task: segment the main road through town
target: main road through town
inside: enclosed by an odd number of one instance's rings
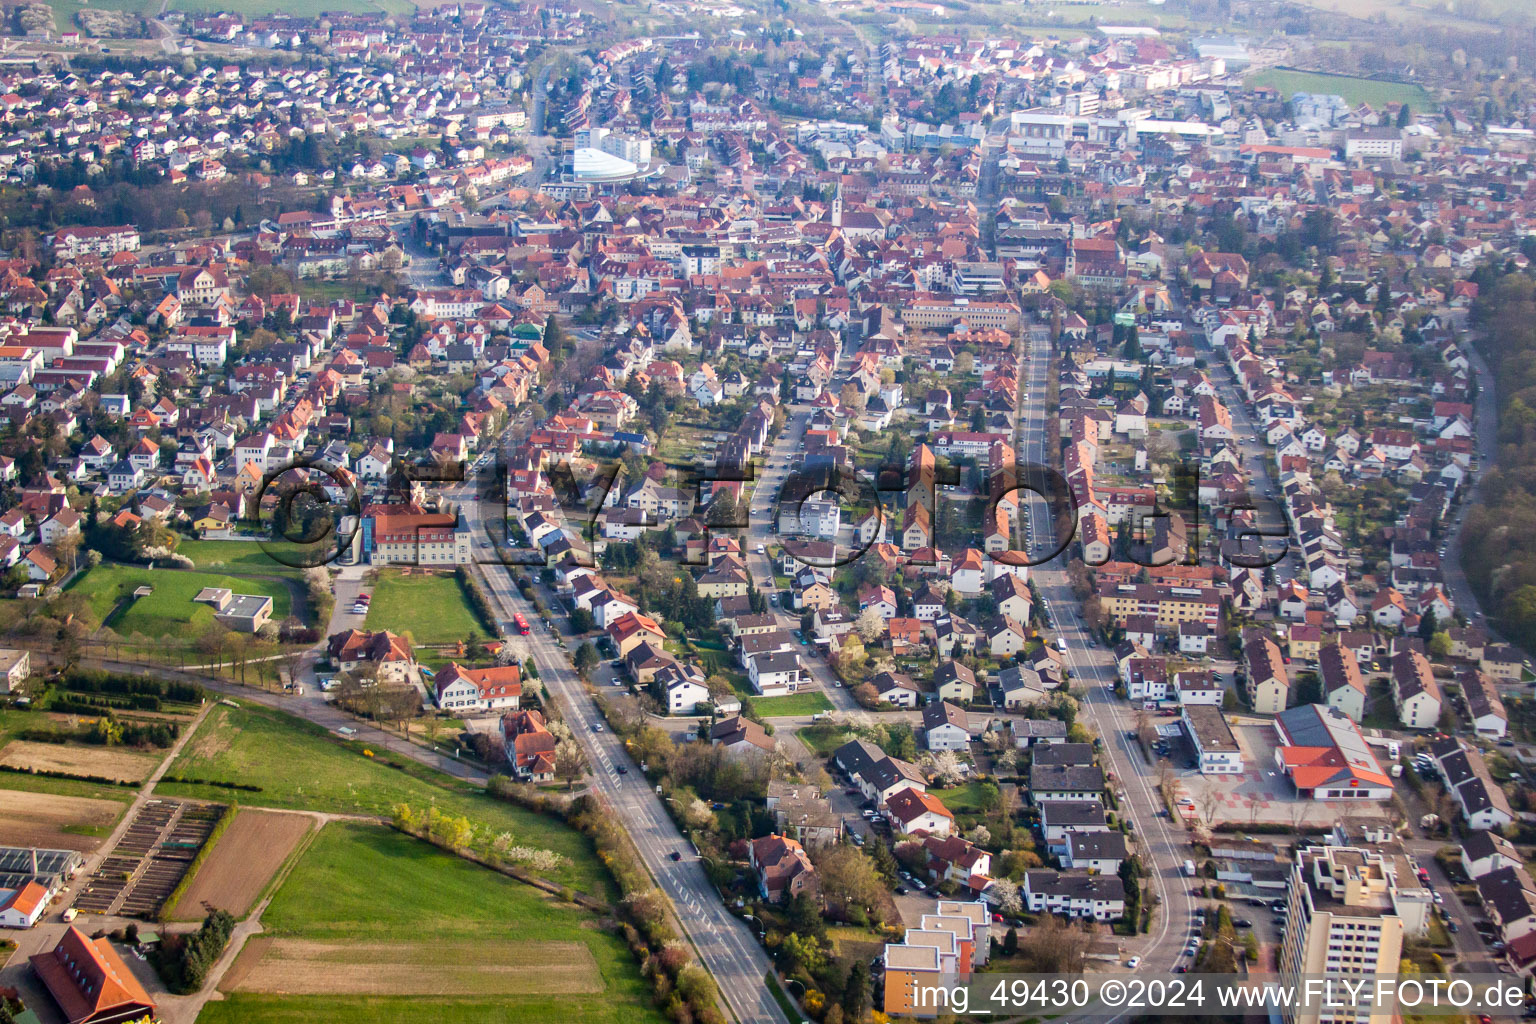
[[[1101,736],[1104,766],[1113,772],[1123,814],[1131,820],[1141,862],[1152,872],[1141,884],[1158,898],[1148,935],[1125,945],[1140,958],[1139,972],[1169,973],[1181,959],[1192,917],[1191,882],[1182,876],[1180,867],[1187,856],[1184,833],[1163,814],[1164,802],[1158,793],[1153,768],[1127,733],[1132,724],[1132,712],[1112,694],[1115,669],[1111,652],[1090,644],[1091,635],[1079,614],[1079,601],[1070,586],[1065,569],[1066,552],[1030,571],[1057,637],[1066,643],[1064,658],[1075,690],[1081,694],[1081,717]],[[1049,342],[1031,333],[1026,374],[1018,411],[1016,456],[1021,463],[1056,466],[1055,447],[1047,437],[1046,387],[1050,361]],[[1044,498],[1027,494],[1030,515],[1045,552],[1032,548],[1036,558],[1049,551],[1050,513]]]
[[[512,615],[521,613],[534,627],[527,640],[542,683],[556,702],[592,768],[591,787],[606,801],[635,844],[642,861],[675,908],[677,917],[706,969],[713,975],[729,1008],[742,1024],[782,1023],[784,1015],[765,985],[764,977],[773,967],[745,921],[730,913],[707,878],[701,860],[662,806],[662,798],[650,787],[618,737],[603,726],[603,718],[557,641],[557,635],[546,631],[513,582],[512,569],[495,561],[491,538],[501,538],[500,525],[484,520],[497,503],[482,504],[473,496],[473,481],[448,493],[463,510],[474,537],[477,574],[498,618],[497,625],[503,635],[516,635]]]

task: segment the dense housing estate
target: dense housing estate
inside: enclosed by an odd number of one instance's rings
[[[158,644],[150,669],[255,675],[270,702],[331,731],[309,738],[424,781],[426,764],[582,826],[626,893],[618,914],[670,1017],[760,1019],[780,1012],[738,1005],[770,976],[809,1018],[938,1017],[920,988],[985,972],[1239,972],[1356,976],[1536,968],[1536,887],[1528,871],[1529,661],[1481,607],[1460,529],[1480,475],[1522,424],[1494,422],[1489,312],[1532,276],[1532,98],[1521,24],[1464,45],[1450,23],[1408,55],[1367,53],[1353,78],[1295,70],[1358,57],[1251,10],[1223,14],[1251,37],[1091,22],[1081,34],[1017,30],[1012,12],[908,2],[827,6],[808,20],[696,0],[627,7],[462,1],[406,10],[297,13],[14,9],[0,100],[5,237],[0,260],[0,566],[17,636],[0,660],[7,715],[45,715],[81,670]],[[86,851],[0,851],[0,926],[41,930],[23,969],[72,1024],[153,1018],[160,994],[90,918],[61,917],[76,868],[128,882],[155,874]],[[447,814],[420,810],[433,842],[565,894],[550,913],[593,907],[568,859]],[[102,686],[68,698],[100,754],[161,696]],[[175,615],[157,615],[182,573],[210,576]],[[166,859],[182,849],[166,829],[124,828]],[[297,539],[318,537],[322,564],[289,564]],[[402,613],[387,588],[436,595]],[[720,999],[684,967],[694,958],[716,976]],[[1481,908],[1471,928],[1442,899]],[[30,739],[4,757],[19,776]]]

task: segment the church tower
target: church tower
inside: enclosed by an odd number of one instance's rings
[[[843,194],[841,181],[837,186],[834,198],[831,207],[831,224],[835,227],[841,227],[842,223]]]

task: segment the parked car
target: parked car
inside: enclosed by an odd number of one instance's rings
[[[682,858],[681,852],[673,850],[670,854],[670,858],[674,861],[680,861]]]

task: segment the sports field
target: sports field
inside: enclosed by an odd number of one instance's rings
[[[1267,69],[1245,79],[1245,87],[1266,86],[1275,88],[1288,99],[1297,92],[1340,95],[1351,104],[1366,103],[1379,110],[1392,102],[1405,102],[1420,112],[1428,112],[1429,100],[1423,89],[1418,86],[1348,76],[1278,69]]]
[[[331,823],[321,831],[277,891],[262,918],[264,933],[246,947],[220,987],[228,998],[207,1004],[199,1024],[285,1024],[290,1021],[375,1022],[415,1019],[423,996],[431,999],[431,1019],[469,1024],[569,1021],[649,1024],[663,1020],[650,1006],[648,990],[621,940],[601,927],[591,914],[528,886],[476,866],[391,829],[354,823]]]

